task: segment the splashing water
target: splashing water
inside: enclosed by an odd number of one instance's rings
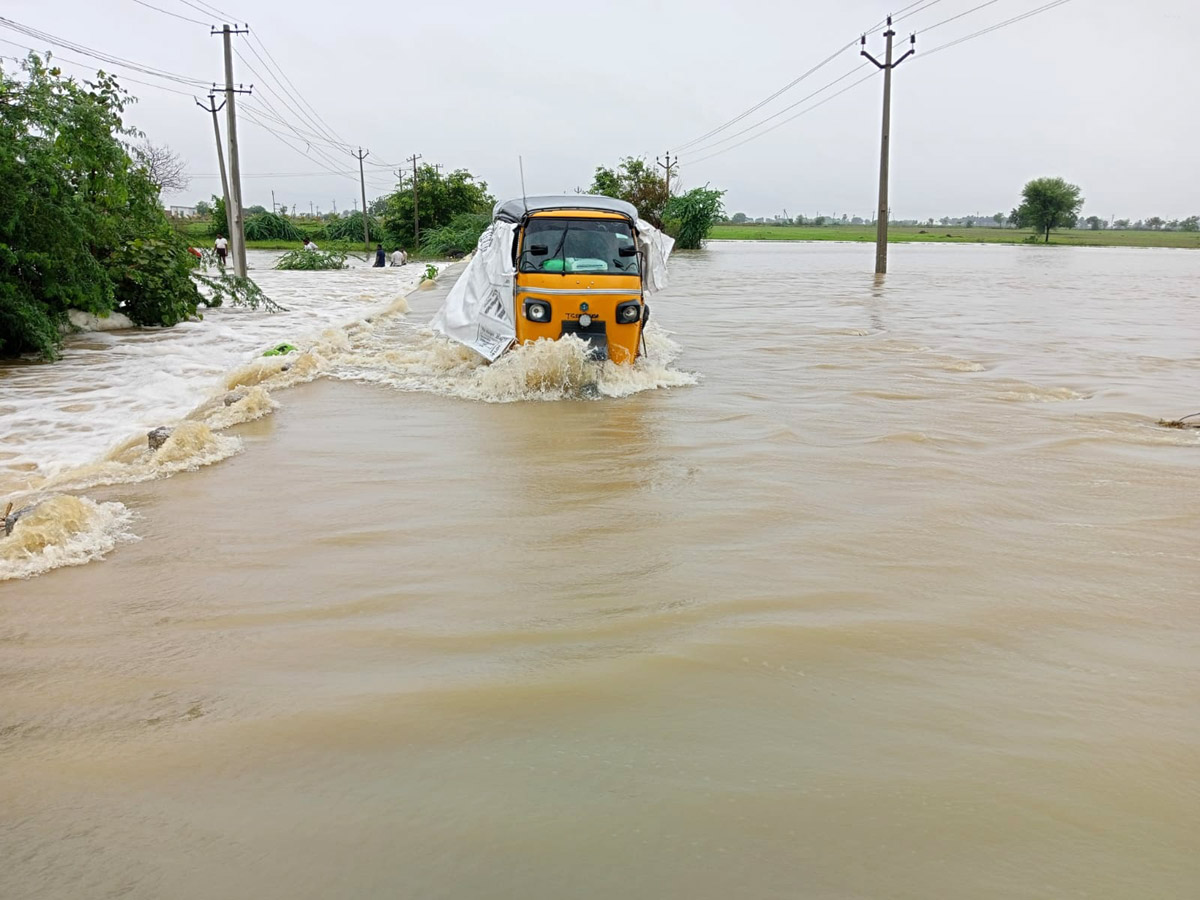
[[[335,361],[331,377],[385,384],[405,391],[427,391],[463,399],[496,403],[628,396],[642,391],[695,384],[698,376],[671,367],[681,350],[664,330],[651,323],[645,333],[648,353],[632,364],[618,365],[610,361],[597,362],[588,357],[588,344],[572,335],[556,341],[541,340],[514,348],[490,365],[472,351],[428,329],[400,323],[362,333],[352,349]]]
[[[87,498],[56,493],[39,503],[34,510],[18,520],[11,534],[5,536],[0,527],[0,581],[34,576],[61,566],[79,565],[101,558],[121,542],[138,539],[127,530],[133,515],[119,502],[97,503]]]

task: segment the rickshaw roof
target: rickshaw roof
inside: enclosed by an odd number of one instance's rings
[[[520,197],[496,203],[493,214],[494,219],[519,222],[530,213],[560,210],[580,210],[603,211],[621,214],[635,223],[639,217],[636,208],[626,201],[599,195],[580,194],[578,195],[544,195],[525,198]]]

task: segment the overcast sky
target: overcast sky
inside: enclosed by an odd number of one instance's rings
[[[520,193],[518,155],[523,156],[529,193],[559,192],[589,185],[594,168],[628,155],[663,156],[757,103],[911,0],[602,2],[508,3],[450,0],[434,3],[340,4],[315,0],[216,0],[211,4],[249,26],[336,138],[369,149],[368,163],[398,163],[414,153],[448,168],[467,167],[502,198]],[[1200,213],[1200,82],[1193,49],[1200,31],[1200,5],[1193,0],[1077,0],[938,53],[936,47],[1045,4],[1046,0],[995,0],[981,10],[932,28],[985,0],[935,0],[897,23],[898,42],[918,31],[918,54],[895,70],[890,204],[895,218],[1008,212],[1028,178],[1058,174],[1083,187],[1086,215],[1175,218]],[[870,215],[876,200],[882,78],[878,76],[743,146],[730,147],[762,129],[705,150],[711,141],[679,149],[681,184],[725,188],[728,212]],[[223,80],[221,41],[202,25],[166,15],[131,0],[4,0],[2,16],[97,50],[199,80]],[[347,150],[313,142],[335,159],[310,159],[244,118],[239,127],[245,203],[272,203],[345,209],[358,197],[357,163]],[[126,81],[139,100],[128,121],[183,155],[193,176],[191,189],[171,202],[195,201],[220,191],[210,119],[185,96]],[[267,58],[259,44],[244,36],[233,39],[252,67],[235,58],[235,79],[256,85],[248,110],[269,103],[301,132],[316,131],[264,85],[288,95],[249,48]],[[728,136],[802,98],[860,64],[857,44],[774,101],[716,137]],[[153,6],[205,22],[220,21],[180,0],[145,0]],[[368,198],[386,192],[394,181],[390,168],[368,166]],[[40,49],[46,44],[0,27],[0,38]],[[130,72],[131,76],[191,93],[194,88]],[[300,148],[303,142],[283,124],[267,122]],[[862,68],[812,103],[870,72]],[[884,44],[877,28],[868,46],[879,55]],[[3,43],[0,54],[24,55],[13,43]],[[59,49],[60,58],[87,60],[78,53]]]

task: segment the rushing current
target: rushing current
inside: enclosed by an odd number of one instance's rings
[[[1159,425],[1200,410],[1200,253],[1166,250],[920,245],[893,247],[891,275],[874,279],[869,245],[720,243],[672,259],[672,288],[654,299],[648,358],[632,368],[590,364],[572,343],[529,346],[489,367],[425,328],[456,270],[421,291],[402,270],[255,274],[286,315],[222,309],[185,328],[73,338],[61,363],[0,368],[0,492],[20,503],[42,501],[0,544],[0,894],[0,898],[426,897],[1189,898],[1200,883],[1200,519],[1195,492],[1200,430]],[[151,452],[144,432],[160,423],[175,430]],[[285,358],[259,355],[283,340],[300,348]]]

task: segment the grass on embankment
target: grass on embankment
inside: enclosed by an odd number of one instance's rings
[[[875,226],[824,226],[718,225],[713,227],[709,237],[713,240],[807,241],[835,241],[874,242],[876,238]],[[1079,246],[1200,248],[1200,232],[1133,230],[1066,230],[1051,232],[1050,244]],[[993,227],[901,226],[889,226],[889,242],[988,243],[1021,244],[1034,235],[1029,231]]]
[[[177,223],[175,227],[194,246],[204,248],[212,248],[213,241],[208,220]],[[369,251],[365,251],[362,240],[348,241],[327,240],[318,236],[315,240],[320,249],[358,255],[374,254],[374,244]],[[254,250],[274,250],[283,251],[299,249],[302,242],[286,240],[247,241],[247,248]],[[321,223],[310,223],[300,222],[298,226],[302,233],[316,233]],[[429,259],[434,261],[435,256],[423,254],[412,254],[409,261]]]

